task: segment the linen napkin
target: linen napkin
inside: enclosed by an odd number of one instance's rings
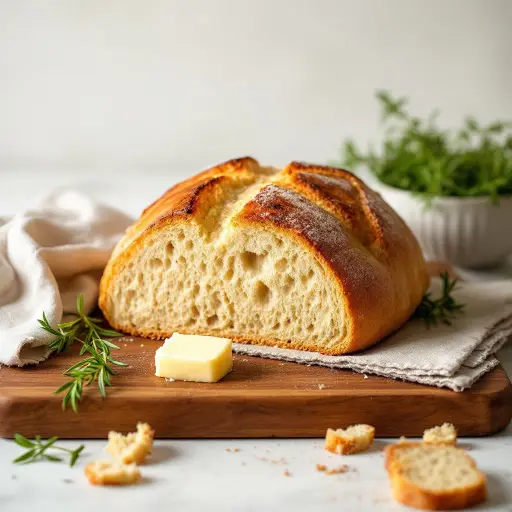
[[[0,220],[0,364],[21,366],[42,361],[49,355],[48,345],[54,337],[42,329],[37,321],[44,312],[52,325],[61,322],[64,314],[76,312],[76,296],[84,294],[84,307],[88,313],[95,307],[101,273],[115,244],[131,221],[129,217],[119,211],[97,203],[77,192],[62,190],[52,195],[33,209],[8,220]]]
[[[0,220],[0,364],[21,366],[42,361],[49,355],[48,345],[53,337],[41,329],[37,321],[44,311],[52,325],[60,322],[65,314],[75,312],[76,296],[83,293],[87,312],[95,307],[101,273],[113,248],[132,220],[120,211],[98,203],[79,193],[65,190],[57,192],[35,208],[6,221]],[[512,333],[512,282],[474,283],[461,283],[455,293],[458,300],[466,304],[465,313],[457,318],[451,326],[442,325],[428,329],[418,320],[410,321],[396,333],[383,342],[361,353],[343,356],[331,356],[279,348],[234,344],[234,349],[237,353],[351,370],[437,386],[443,386],[459,391],[471,386],[478,378],[498,364],[493,354],[501,347]],[[438,295],[441,283],[435,278],[432,283],[432,294]]]

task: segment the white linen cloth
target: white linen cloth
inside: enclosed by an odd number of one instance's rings
[[[52,325],[61,322],[64,313],[76,313],[76,296],[83,293],[85,310],[90,311],[96,304],[99,280],[103,269],[115,244],[132,220],[120,211],[96,203],[80,193],[64,190],[54,194],[33,209],[7,220],[0,220],[0,364],[21,366],[42,361],[49,355],[48,345],[53,336],[42,329],[37,321],[44,312]]]
[[[132,220],[118,210],[102,205],[79,193],[71,191],[59,191],[33,209],[6,221],[0,220],[0,364],[21,366],[42,361],[50,354],[47,346],[53,337],[42,329],[37,321],[44,311],[52,325],[60,322],[64,314],[75,312],[76,296],[84,293],[86,311],[90,311],[96,304],[100,275],[114,246]],[[269,347],[234,344],[234,351],[238,353],[352,370],[367,374],[374,374],[437,386],[446,386],[458,392],[472,385],[478,378],[498,364],[494,354],[512,334],[512,281],[489,283],[461,283],[455,293],[457,299],[466,304],[465,313],[457,317],[451,326],[442,325],[428,329],[418,320],[410,321],[399,331],[380,344],[359,354],[336,356]],[[436,297],[441,283],[434,279],[431,289]]]

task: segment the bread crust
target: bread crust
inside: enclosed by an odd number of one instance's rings
[[[328,354],[338,354],[358,351],[374,344],[402,326],[417,307],[428,286],[429,278],[421,251],[415,238],[403,221],[381,197],[348,171],[336,168],[293,162],[272,177],[232,220],[233,226],[267,230],[293,238],[319,262],[336,285],[348,319],[346,336],[342,346],[321,347],[316,343],[281,340],[266,336],[233,336],[232,332],[218,330],[180,329],[180,332],[231,337],[236,342],[318,351]],[[111,326],[126,333],[157,339],[167,338],[172,332],[118,324],[112,312],[110,292],[115,277],[137,252],[143,250],[146,240],[175,223],[196,223],[202,225],[211,221],[207,213],[234,188],[249,186],[268,171],[251,158],[247,157],[229,161],[205,171],[173,187],[144,211],[141,217],[128,231],[114,251],[101,279],[99,305]]]
[[[479,471],[473,459],[466,454],[468,459],[479,475],[479,479],[474,485],[462,486],[455,490],[443,490],[435,491],[422,488],[416,485],[402,475],[402,469],[399,462],[394,457],[396,451],[422,445],[421,443],[411,442],[403,442],[398,444],[387,446],[385,456],[385,466],[390,478],[390,482],[393,494],[396,500],[403,504],[420,509],[429,510],[454,510],[467,508],[483,502],[487,496],[487,487],[485,475]]]

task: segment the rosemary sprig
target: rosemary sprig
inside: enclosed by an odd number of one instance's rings
[[[49,346],[53,352],[60,353],[68,349],[75,341],[82,344],[80,355],[89,354],[86,358],[79,361],[62,373],[70,380],[56,390],[55,394],[65,392],[62,402],[63,410],[70,404],[74,411],[78,413],[78,402],[82,400],[84,386],[88,386],[97,380],[99,390],[102,397],[106,398],[106,388],[111,386],[111,376],[116,375],[112,366],[126,366],[126,364],[111,357],[110,350],[120,348],[107,339],[123,335],[113,330],[104,328],[99,325],[103,321],[99,319],[87,316],[84,311],[84,300],[81,294],[77,299],[77,318],[71,321],[58,324],[55,328],[51,326],[44,312],[41,318],[38,322],[44,330],[54,335],[55,339],[51,342]]]
[[[425,294],[420,304],[412,316],[415,318],[420,318],[424,320],[427,327],[435,326],[441,323],[450,325],[456,315],[462,313],[465,305],[463,303],[457,302],[451,294],[455,288],[457,283],[457,279],[451,280],[447,272],[443,272],[440,276],[442,280],[442,292],[440,297],[436,299],[432,298],[431,293]]]
[[[42,441],[40,435],[36,436],[34,440],[30,440],[22,435],[17,433],[14,439],[15,443],[22,447],[27,449],[27,451],[13,460],[13,463],[20,463],[24,464],[31,463],[41,460],[45,460],[55,462],[61,462],[63,458],[47,453],[49,449],[67,452],[70,456],[69,464],[72,468],[79,457],[85,446],[81,445],[74,450],[71,450],[63,447],[55,446],[55,443],[58,439],[58,437],[53,437],[45,441]]]

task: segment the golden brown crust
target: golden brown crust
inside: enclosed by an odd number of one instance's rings
[[[352,352],[370,346],[399,328],[410,316],[419,303],[428,285],[428,276],[423,256],[415,238],[402,220],[378,195],[352,174],[342,169],[292,162],[257,193],[232,220],[233,224],[269,229],[292,237],[315,257],[338,284],[348,320],[346,341],[341,352]],[[192,222],[210,228],[215,222],[214,206],[223,202],[233,189],[247,187],[269,172],[251,158],[243,158],[230,161],[203,172],[173,187],[143,212],[142,216],[129,230],[114,252],[106,268],[101,282],[99,305],[112,326],[130,334],[160,339],[170,336],[172,332],[117,325],[111,314],[108,299],[112,281],[122,268],[154,232],[176,222]],[[318,345],[268,338],[235,337],[235,341],[318,351]],[[201,331],[194,329],[189,332],[233,337],[231,333]],[[340,354],[338,346],[324,349],[323,353]]]
[[[483,502],[487,496],[487,487],[485,475],[477,469],[476,464],[472,458],[466,454],[468,459],[479,474],[479,481],[474,485],[462,487],[455,490],[446,490],[434,491],[421,488],[403,476],[401,466],[395,458],[396,451],[414,447],[421,446],[421,443],[413,442],[402,442],[397,444],[387,446],[385,454],[385,467],[388,472],[393,495],[396,500],[403,504],[420,509],[429,510],[454,510],[468,508]]]

